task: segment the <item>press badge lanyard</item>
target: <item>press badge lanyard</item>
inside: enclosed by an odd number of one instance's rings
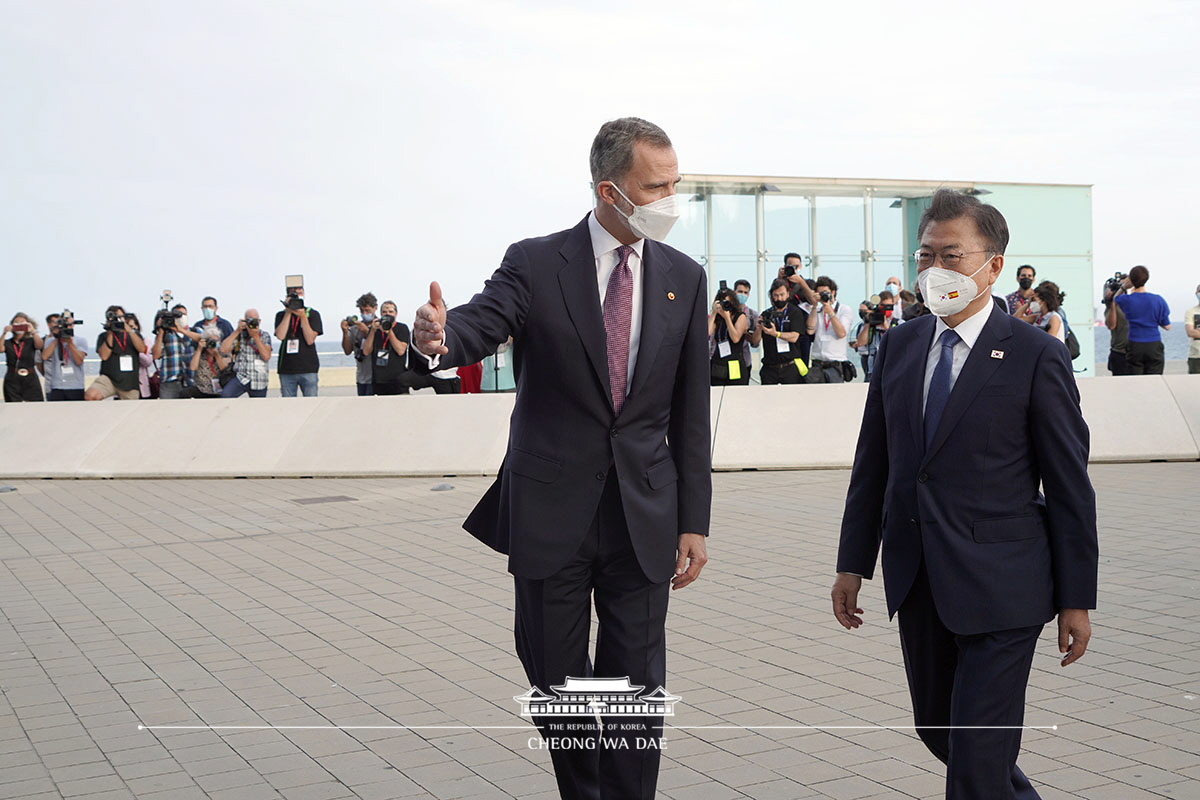
[[[299,316],[294,316],[289,326],[289,338],[299,338],[298,334],[301,323]]]
[[[25,341],[20,342],[20,345],[14,338],[12,341],[12,346],[15,352],[16,358],[17,363],[19,364],[25,345]]]
[[[112,335],[115,342],[120,341],[120,350],[123,354],[126,349],[128,342],[128,334],[120,334],[124,338],[118,339],[118,333],[113,332]]]

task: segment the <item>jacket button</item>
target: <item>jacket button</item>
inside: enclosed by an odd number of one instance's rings
[[[602,472],[597,472],[595,476],[597,480],[602,481],[606,479],[606,474]]]
[[[915,525],[919,525],[918,521],[914,518],[910,518],[910,524]]]
[[[618,436],[618,431],[615,427],[610,430],[610,435],[614,438]]]
[[[919,483],[926,483],[929,477],[927,473],[921,472],[917,478]]]

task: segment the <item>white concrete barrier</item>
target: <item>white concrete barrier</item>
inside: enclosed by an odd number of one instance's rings
[[[720,401],[714,395],[712,413],[716,424],[713,445],[713,468],[717,470],[850,467],[852,463],[867,390],[867,384],[859,382],[848,384],[774,386],[727,386]],[[804,420],[802,439],[796,433],[800,420]]]
[[[1200,457],[1200,448],[1196,434],[1200,411],[1193,405],[1190,423],[1163,376],[1122,376],[1079,381],[1082,409],[1091,431],[1091,462],[1116,462],[1162,460],[1195,460]],[[1200,391],[1200,382],[1194,387]]]
[[[493,474],[502,462],[514,394],[440,396],[421,394],[397,397],[341,397],[132,402],[0,404],[0,478],[329,477]],[[713,465],[717,470],[850,467],[867,386],[860,383],[844,385],[712,388]],[[1080,382],[1083,409],[1092,431],[1092,461],[1200,460],[1200,376],[1094,378]],[[788,420],[805,420],[805,442],[781,433]]]

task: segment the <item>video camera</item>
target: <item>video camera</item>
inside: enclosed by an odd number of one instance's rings
[[[107,310],[105,316],[104,330],[111,332],[125,332],[124,316],[119,316],[114,310]]]
[[[1117,271],[1113,277],[1106,280],[1104,287],[1105,291],[1115,296],[1122,288],[1124,280],[1128,278],[1128,274]]]
[[[154,323],[154,331],[156,332],[160,329],[166,332],[170,332],[176,330],[178,320],[183,317],[182,312],[166,309],[161,309],[156,312]]]
[[[882,326],[891,315],[894,309],[894,303],[882,303],[879,295],[872,295],[865,303],[868,309],[868,312],[865,318],[867,324],[873,326]]]
[[[73,327],[77,325],[82,325],[84,321],[75,319],[72,312],[68,309],[64,309],[55,325],[51,329],[51,333],[59,339],[66,338],[71,338],[74,334]]]
[[[280,302],[289,310],[303,310],[305,306],[303,299],[300,294],[303,290],[303,275],[285,275],[285,285],[287,292],[287,299]]]

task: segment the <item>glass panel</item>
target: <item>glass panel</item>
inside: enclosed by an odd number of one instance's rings
[[[838,299],[857,308],[859,302],[866,296],[863,263],[860,255],[864,247],[864,218],[862,197],[817,197],[816,201],[817,209],[817,224],[816,237],[818,261],[816,274],[831,277],[838,286]]]
[[[906,283],[904,269],[905,265],[903,219],[903,210],[896,198],[886,197],[875,197],[872,201],[873,224],[872,229],[873,245],[876,255],[874,267],[874,286],[869,294],[885,290],[888,277],[897,277],[903,287]]]
[[[726,280],[731,289],[737,279],[747,279],[754,285],[756,269],[756,243],[755,198],[751,195],[713,196],[713,256],[709,269],[713,283],[719,285],[720,280]]]
[[[680,217],[672,228],[666,242],[705,266],[706,230],[705,198],[701,195],[680,195],[677,199]]]

